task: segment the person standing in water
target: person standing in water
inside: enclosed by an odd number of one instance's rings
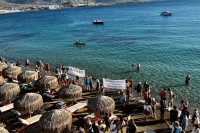
[[[186,78],[185,83],[188,84],[190,80],[190,75],[187,75]]]
[[[140,69],[140,65],[141,64],[137,63],[137,68],[138,72]]]
[[[171,88],[168,88],[169,95],[169,99],[170,98],[168,103],[168,107],[172,107],[173,105],[173,99],[175,98],[175,94],[171,91]]]
[[[48,75],[50,75],[50,67],[48,63],[46,61],[45,65],[46,67],[45,66],[47,73],[48,71]]]
[[[25,63],[26,68],[27,66],[27,70],[29,70],[30,66],[30,62],[28,58],[26,58]]]
[[[131,66],[134,67],[135,66],[134,61]]]

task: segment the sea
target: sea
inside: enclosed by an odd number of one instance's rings
[[[15,62],[20,61],[23,65],[27,57],[33,66],[38,59],[49,63],[52,70],[61,65],[69,65],[86,70],[86,74],[93,77],[101,79],[106,76],[110,79],[120,79],[132,77],[135,87],[140,82],[144,83],[146,80],[150,85],[153,96],[157,98],[159,91],[165,88],[171,88],[176,95],[175,104],[180,103],[180,99],[188,100],[190,108],[199,107],[200,103],[200,41],[200,0],[164,0],[160,1],[137,3],[131,3],[110,5],[104,6],[71,8],[65,9],[36,11],[4,14],[0,14],[0,55],[10,61]],[[104,25],[93,25],[92,20],[104,20]],[[84,46],[77,46],[73,44],[77,39],[87,44]],[[172,16],[159,16],[165,10],[172,12]],[[136,66],[132,67],[132,62],[141,64],[141,70],[138,72]],[[191,79],[188,85],[185,84],[186,75],[190,75]],[[4,50],[7,46],[8,51]]]

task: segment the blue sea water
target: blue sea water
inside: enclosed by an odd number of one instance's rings
[[[112,79],[119,79],[133,77],[135,85],[139,82],[148,81],[152,88],[152,93],[157,94],[161,89],[171,87],[178,99],[186,98],[193,107],[199,106],[200,90],[200,14],[200,1],[196,0],[171,0],[167,1],[140,3],[133,3],[93,7],[85,7],[66,9],[28,12],[5,14],[0,14],[0,55],[11,61],[19,61],[24,63],[25,58],[29,58],[33,66],[36,60],[40,59],[44,62],[49,62],[52,69],[63,64],[75,66],[85,70],[88,75],[100,78],[107,76]],[[174,14],[170,17],[164,17],[159,15],[163,10],[168,10]],[[93,19],[104,19],[105,25],[92,25]],[[79,47],[73,44],[76,40],[81,40],[88,45]],[[140,63],[141,68],[140,72],[136,70],[136,65],[133,69],[131,66],[132,62]],[[187,74],[191,75],[191,81],[189,85],[185,86],[185,78]],[[4,47],[8,47],[8,52],[4,51]]]

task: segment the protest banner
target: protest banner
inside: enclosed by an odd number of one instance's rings
[[[103,86],[106,88],[120,89],[126,89],[126,81],[124,80],[115,80],[107,79],[103,78]]]
[[[81,70],[77,68],[71,67],[69,67],[68,72],[68,73],[72,75],[81,77],[85,77],[85,70]]]

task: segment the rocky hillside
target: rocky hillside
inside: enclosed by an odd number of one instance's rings
[[[147,0],[0,0],[0,5],[11,4],[32,4],[36,5],[47,4],[62,4],[68,2],[77,1],[81,1],[79,2],[84,1],[94,2],[105,3],[109,3],[120,2],[124,3],[122,2],[132,2],[145,1],[149,1]]]

